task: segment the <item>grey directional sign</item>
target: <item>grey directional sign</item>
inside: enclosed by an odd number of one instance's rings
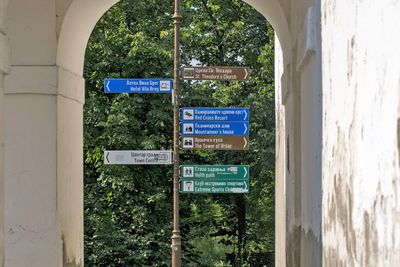
[[[104,163],[107,164],[139,164],[147,165],[158,164],[172,164],[172,151],[170,150],[122,150],[118,151],[113,150],[109,151],[104,151]]]

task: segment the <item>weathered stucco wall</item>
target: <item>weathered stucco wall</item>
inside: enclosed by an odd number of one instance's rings
[[[276,97],[276,139],[276,225],[276,266],[322,266],[322,260],[321,210],[322,188],[322,91],[320,17],[320,0],[310,0],[300,1],[292,0],[270,1],[253,0],[248,2],[259,10],[275,28],[279,42],[276,42],[275,69]]]
[[[0,266],[14,267],[28,266],[33,267],[61,266],[74,267],[83,265],[83,176],[82,111],[84,99],[84,81],[82,77],[85,48],[92,29],[102,14],[118,1],[114,0],[59,0],[55,1],[41,0],[34,1],[14,0],[7,6],[5,0],[0,0],[0,108],[3,109],[3,75],[9,71],[10,59],[11,54],[11,73],[5,77],[4,88],[4,112],[0,112],[5,125],[0,124],[0,143],[4,129],[5,164],[4,173],[4,194],[3,196],[2,145],[0,153]],[[4,207],[5,236],[3,241],[3,222],[2,217]],[[9,27],[3,26],[6,21]]]
[[[280,234],[275,235],[275,266],[278,267],[285,266],[286,258],[286,234],[282,234],[286,232],[286,194],[285,185],[286,181],[285,148],[285,109],[282,104],[281,87],[281,78],[283,74],[283,55],[278,37],[275,33],[275,83],[276,91],[275,89],[276,131],[276,161],[275,170],[276,174],[275,185],[275,221],[278,222],[275,226],[275,232]]]
[[[61,9],[68,3],[64,0],[57,2],[59,18],[63,18],[62,23],[59,19],[57,24],[59,29],[58,36],[57,58],[58,74],[57,119],[57,198],[58,220],[58,237],[61,243],[59,251],[59,266],[72,267],[83,266],[84,261],[83,248],[83,127],[84,80],[82,76],[85,50],[92,30],[99,19],[110,7],[119,0],[92,0],[82,1],[78,0],[72,1],[67,10]]]
[[[323,266],[398,266],[400,262],[400,111],[400,40],[399,35],[400,15],[400,1],[372,1],[322,0],[323,97],[323,230]]]
[[[322,193],[321,189],[322,173],[321,167],[322,127],[322,99],[321,54],[319,20],[320,22],[319,1],[291,1],[290,10],[290,27],[292,54],[291,61],[285,61],[284,73],[281,78],[282,86],[282,103],[285,107],[285,138],[286,168],[286,210],[287,214],[286,229],[287,240],[286,245],[286,266],[322,266],[321,209],[321,203]]]
[[[300,98],[300,112],[301,116],[299,125],[301,133],[300,159],[301,163],[301,239],[300,249],[301,266],[322,266],[322,249],[321,226],[322,170],[321,166],[322,154],[322,87],[320,29],[320,8],[319,1],[313,1],[313,3],[299,5],[295,8],[301,10],[296,16],[300,16],[300,28],[298,33],[296,70],[299,74]]]
[[[0,267],[3,267],[4,263],[4,216],[3,218],[4,212],[4,174],[3,176],[4,170],[4,152],[3,145],[4,147],[3,136],[3,116],[0,116]],[[0,72],[0,114],[3,114],[3,110],[4,110],[3,106],[4,90],[3,86],[4,78],[4,74]]]
[[[11,56],[9,39],[6,34],[6,29],[7,27],[6,22],[6,17],[8,5],[8,0],[0,0],[0,66],[0,267],[4,267],[4,125],[3,121],[4,107],[3,103],[4,99],[4,76],[9,73],[11,61],[10,54]]]
[[[61,247],[59,251],[59,266],[66,266],[70,267],[83,266],[84,261],[83,254],[83,165],[83,127],[84,79],[59,67],[59,93],[57,97],[57,159],[60,163],[57,167],[57,197],[58,223],[59,227],[58,236],[61,241]]]
[[[58,244],[57,233],[56,184],[56,110],[57,76],[55,64],[56,53],[55,14],[55,2],[44,0],[32,1],[14,0],[9,2],[7,18],[8,22],[7,34],[10,39],[11,47],[11,71],[5,80],[4,115],[5,171],[5,266],[15,267],[20,266],[57,266],[57,250]]]

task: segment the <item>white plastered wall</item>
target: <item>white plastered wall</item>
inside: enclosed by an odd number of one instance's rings
[[[286,199],[287,195],[286,186],[286,164],[285,133],[285,108],[282,104],[282,99],[281,90],[275,90],[276,130],[276,161],[275,170],[276,174],[275,187],[275,257],[275,266],[278,267],[286,266],[286,235],[282,234],[286,232]],[[275,34],[276,41],[275,44],[275,85],[277,89],[280,89],[282,85],[281,80],[284,70],[283,69],[283,57],[281,47],[277,35]]]
[[[275,71],[277,124],[276,173],[276,266],[322,266],[321,208],[322,188],[322,171],[321,167],[322,151],[322,86],[320,32],[320,1],[307,0],[299,1],[248,1],[255,7],[271,22],[275,29],[279,40],[276,44]],[[282,47],[283,60],[279,59],[280,47]],[[279,7],[278,11],[272,7]]]
[[[322,7],[323,93],[323,200],[323,266],[398,266],[400,262],[400,104],[400,20],[400,1],[370,1],[322,0]]]
[[[4,267],[4,200],[4,136],[3,132],[4,130],[3,123],[4,105],[3,107],[4,93],[4,76],[9,73],[10,69],[11,60],[10,59],[10,48],[9,39],[6,34],[6,16],[7,12],[8,0],[0,0],[0,63],[0,267]]]
[[[7,16],[8,20],[7,34],[10,39],[11,47],[11,71],[5,81],[4,114],[5,172],[5,257],[4,262],[6,266],[57,266],[57,221],[56,196],[56,113],[57,71],[55,66],[56,44],[54,2],[44,0],[32,1],[14,0],[9,3]]]
[[[83,266],[83,198],[82,111],[84,99],[84,81],[82,77],[85,48],[92,29],[101,15],[118,1],[95,0],[77,1],[59,0],[55,1],[41,0],[33,1],[13,0],[7,8],[5,1],[0,0],[0,48],[4,51],[8,51],[8,36],[10,40],[11,52],[0,55],[0,89],[3,88],[3,75],[8,72],[9,58],[11,54],[11,71],[4,82],[4,127],[0,127],[0,141],[4,130],[5,170],[4,168],[5,201],[0,201],[0,213],[4,210],[5,248],[0,234],[0,266],[14,267]],[[0,215],[0,233],[4,232]],[[0,190],[2,190],[3,176],[0,176]],[[6,20],[8,24],[8,28],[3,25]],[[0,155],[0,168],[3,161]],[[0,102],[3,97],[1,89]]]
[[[59,251],[59,266],[70,264],[67,266],[83,266],[83,260],[83,113],[84,93],[83,64],[88,39],[95,25],[100,18],[118,0],[88,0],[84,1],[74,0],[63,17],[63,21],[59,25],[60,30],[57,51],[58,81],[57,114],[57,157],[58,161],[57,170],[57,208],[59,212],[58,220],[59,224],[58,234],[62,242],[62,247]]]
[[[299,88],[300,106],[300,141],[301,183],[300,187],[301,197],[301,219],[300,244],[301,266],[322,266],[321,208],[322,188],[322,168],[321,164],[322,152],[322,87],[320,31],[320,8],[319,1],[305,1],[304,3],[294,2],[293,10],[300,10],[292,18],[297,17],[299,22],[296,27],[292,26],[297,36],[296,57],[296,71],[299,76],[298,84]]]
[[[259,11],[271,24],[276,32],[275,36],[276,40],[275,45],[275,91],[276,103],[275,107],[276,111],[276,166],[275,199],[275,265],[278,266],[286,266],[286,255],[291,248],[287,249],[288,240],[287,235],[287,228],[291,227],[291,223],[287,223],[288,216],[286,207],[287,203],[286,172],[286,143],[285,138],[286,134],[286,118],[285,107],[283,103],[282,88],[288,85],[287,79],[288,71],[285,67],[292,59],[291,40],[287,18],[288,10],[281,4],[288,1],[269,0],[271,1],[251,0],[246,0],[246,2]]]

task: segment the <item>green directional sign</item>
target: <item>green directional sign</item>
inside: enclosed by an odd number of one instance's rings
[[[249,165],[183,165],[181,168],[182,183],[181,188],[181,193],[248,193],[249,189]]]
[[[203,179],[205,180],[197,179],[186,179],[182,181],[181,193],[248,193],[249,189],[249,179],[237,179],[233,180],[227,179]]]
[[[249,165],[181,165],[181,173],[182,179],[190,178],[191,179],[221,179],[219,178],[226,179],[244,179],[249,178]]]

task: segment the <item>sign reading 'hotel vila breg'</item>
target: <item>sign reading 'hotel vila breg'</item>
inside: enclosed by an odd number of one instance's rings
[[[105,93],[171,93],[173,88],[173,83],[172,79],[105,79],[105,87],[104,89]]]

